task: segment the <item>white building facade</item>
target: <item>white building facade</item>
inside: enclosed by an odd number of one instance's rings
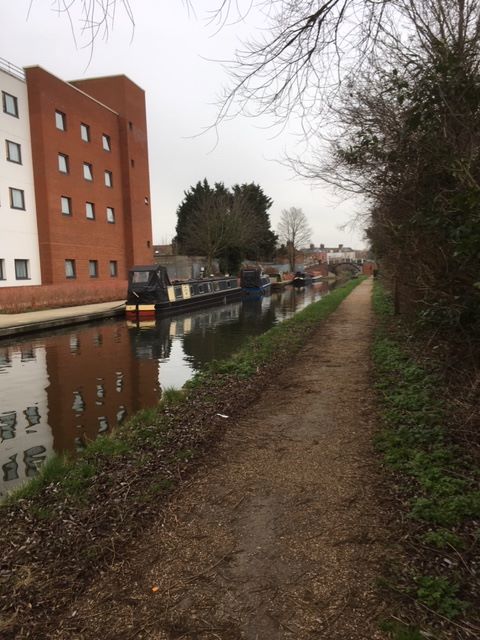
[[[35,285],[41,284],[41,277],[31,144],[27,88],[24,78],[23,70],[12,65],[0,58],[0,240],[0,287]]]

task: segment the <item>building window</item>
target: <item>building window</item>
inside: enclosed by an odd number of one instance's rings
[[[90,142],[90,126],[83,123],[81,123],[80,126],[81,139],[86,142]]]
[[[25,259],[14,259],[15,269],[15,276],[17,280],[24,280],[29,279],[29,261]]]
[[[89,276],[92,278],[97,278],[98,276],[98,261],[96,260],[89,260]]]
[[[24,191],[20,189],[9,187],[10,195],[10,205],[12,209],[25,210],[25,202]]]
[[[102,137],[102,145],[104,150],[107,151],[111,151],[111,143],[110,136],[106,135],[108,134],[103,134]]]
[[[117,261],[110,261],[109,265],[110,271],[110,277],[117,277],[118,273],[118,266]]]
[[[55,111],[55,124],[57,129],[63,131],[65,131],[67,127],[66,124],[66,116],[63,112],[59,111]]]
[[[95,210],[94,203],[88,202],[86,202],[86,215],[87,219],[95,220]]]
[[[134,168],[135,164],[135,162],[133,158],[130,160],[131,167]]]
[[[110,207],[107,207],[106,210],[107,222],[111,223],[115,223],[115,215],[114,208]]]
[[[61,210],[62,214],[67,215],[72,215],[72,207],[71,198],[66,196],[61,196]]]
[[[18,104],[18,99],[14,96],[3,91],[2,92],[3,111],[8,114],[18,118],[19,117]]]
[[[21,145],[12,141],[6,140],[6,157],[8,161],[20,164],[22,164],[21,153]]]
[[[112,187],[113,185],[113,176],[111,171],[105,170],[104,174],[105,180],[105,185],[108,187]]]
[[[92,181],[93,179],[93,169],[91,164],[87,163],[83,163],[83,173],[85,180]]]
[[[5,266],[5,262],[4,259],[0,259],[0,280],[5,280],[6,278]]]
[[[76,269],[75,260],[71,259],[66,259],[65,262],[65,275],[67,279],[72,279],[76,278]]]
[[[70,173],[69,172],[69,159],[68,155],[62,154],[58,154],[58,168],[59,172],[66,174]]]

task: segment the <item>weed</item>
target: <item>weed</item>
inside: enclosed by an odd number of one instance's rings
[[[423,540],[426,544],[431,545],[439,549],[445,549],[449,547],[453,547],[456,549],[462,549],[464,546],[462,539],[454,533],[445,529],[437,529],[439,530],[430,531],[423,535]]]
[[[417,588],[416,594],[420,602],[421,602],[438,613],[450,619],[456,618],[468,607],[468,603],[461,600],[456,596],[459,590],[459,585],[451,582],[445,578],[432,576],[422,576],[416,578]]]
[[[392,640],[424,640],[424,635],[423,637],[418,628],[414,628],[410,626],[405,625],[396,621],[385,621],[380,624],[381,630],[388,633]]]

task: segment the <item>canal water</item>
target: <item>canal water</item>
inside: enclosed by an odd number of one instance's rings
[[[164,388],[180,387],[210,360],[226,358],[251,336],[260,334],[326,294],[329,289],[327,283],[317,283],[302,289],[290,287],[270,295],[200,310],[136,326],[121,319],[102,321],[41,333],[18,339],[0,341],[0,498],[27,479],[34,476],[43,462],[55,452],[81,451],[89,441],[119,425],[130,415],[142,408],[156,406]]]

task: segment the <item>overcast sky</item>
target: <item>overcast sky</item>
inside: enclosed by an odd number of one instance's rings
[[[259,25],[260,17],[252,12],[245,23],[223,28],[218,34],[215,25],[208,25],[208,11],[219,5],[219,0],[193,0],[197,15],[190,15],[181,0],[130,0],[135,22],[135,28],[121,10],[117,12],[114,28],[107,41],[97,40],[92,55],[85,37],[82,41],[80,21],[72,14],[77,32],[74,38],[66,15],[59,15],[52,10],[50,0],[18,0],[14,2],[1,2],[0,17],[3,27],[0,42],[0,57],[21,67],[38,65],[64,80],[123,73],[146,91],[153,229],[154,243],[168,243],[175,234],[176,210],[187,188],[206,177],[210,184],[223,181],[227,187],[235,183],[256,182],[274,202],[270,212],[272,228],[276,230],[281,210],[293,206],[302,208],[313,230],[312,243],[334,246],[340,243],[358,248],[365,245],[361,230],[339,229],[356,214],[359,205],[353,201],[340,201],[328,188],[320,188],[295,178],[290,170],[278,163],[285,151],[295,152],[296,139],[293,130],[274,135],[268,127],[270,121],[241,117],[222,124],[217,142],[214,132],[198,135],[215,120],[217,99],[227,81],[225,69],[215,60],[230,59],[240,38]]]

